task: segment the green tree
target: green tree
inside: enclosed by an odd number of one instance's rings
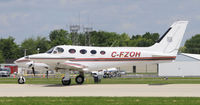
[[[142,38],[142,35],[135,35],[137,36],[131,38],[137,39]]]
[[[179,52],[183,53],[184,51],[185,53],[186,47],[184,46],[179,48]]]
[[[120,35],[116,33],[112,32],[98,31],[99,32],[96,31],[92,31],[94,32],[90,32],[91,38],[91,44],[94,46],[119,46],[119,41],[120,43],[119,38],[120,40]]]
[[[87,34],[78,34],[78,45],[83,46],[89,45],[87,44],[89,43],[85,41],[88,41],[86,40],[86,36],[85,35]]]
[[[138,35],[134,36],[134,34],[131,39],[131,40],[128,41],[128,46],[132,46],[143,47],[147,47],[153,45],[155,42],[156,44],[156,42],[159,38],[159,34],[157,33],[152,33],[146,32],[146,33],[142,35]]]
[[[0,63],[4,63],[5,61],[1,50],[0,52]]]
[[[19,46],[13,41],[16,40],[12,37],[10,37],[6,39],[0,39],[0,51],[2,51],[2,54],[3,56],[6,60],[11,59],[16,59],[20,57],[19,54]]]
[[[189,53],[200,54],[200,42],[199,44],[200,40],[200,34],[197,34],[188,40],[186,42],[184,46],[185,46],[185,51],[183,52]]]
[[[119,37],[119,46],[128,46],[128,42],[130,41],[130,38],[128,34],[124,33],[122,33]]]
[[[30,38],[26,39],[22,42],[21,47],[21,56],[25,55],[24,54],[25,49],[26,51],[26,55],[30,55],[38,53],[37,52],[37,47],[36,42],[34,38]]]
[[[32,38],[25,39],[22,43],[21,46],[21,56],[24,56],[24,50],[26,50],[26,55],[30,55],[38,53],[38,49],[39,47],[39,52],[41,53],[46,52],[49,48],[50,50],[50,45],[48,40],[44,37],[37,37],[36,39]]]
[[[156,43],[158,40],[160,35],[158,34],[160,33],[152,33],[151,36],[152,34],[152,38],[151,38],[154,43]]]
[[[60,30],[54,30],[50,32],[49,37],[51,43],[51,47],[59,45],[68,45],[72,44],[71,37],[69,36],[71,36],[67,31],[63,29],[58,29]]]
[[[37,50],[39,47],[39,52],[42,53],[43,53],[50,49],[51,47],[50,43],[49,42],[46,37],[37,37],[36,41],[35,39],[36,43],[35,41]]]
[[[159,39],[159,34],[157,33],[152,33],[146,32],[142,37],[146,39],[152,40],[154,43]]]
[[[129,40],[128,42],[128,46],[132,47],[136,47],[138,42],[136,39],[134,40]]]
[[[147,47],[153,45],[154,43],[151,39],[141,38],[140,37],[137,41],[137,42],[136,46],[139,47]]]

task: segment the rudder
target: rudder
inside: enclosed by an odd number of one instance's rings
[[[163,53],[173,55],[171,56],[176,56],[178,51],[183,37],[188,23],[188,21],[178,21],[174,22],[161,38],[152,46],[149,48],[154,51]]]

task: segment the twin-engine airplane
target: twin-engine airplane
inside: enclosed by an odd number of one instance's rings
[[[153,46],[147,47],[101,47],[81,46],[61,45],[54,47],[45,53],[31,55],[23,57],[15,61],[15,62],[18,66],[31,67],[34,72],[34,67],[41,66],[42,66],[50,70],[64,70],[66,73],[62,80],[62,84],[65,85],[70,85],[71,81],[70,76],[70,71],[79,71],[79,75],[75,79],[77,84],[82,84],[84,81],[84,72],[87,71],[92,71],[99,70],[116,67],[127,66],[141,64],[152,64],[171,61],[175,59],[183,37],[188,21],[178,21],[174,23],[171,26],[157,42]],[[18,80],[18,83],[21,84],[25,83],[25,79],[22,75]]]

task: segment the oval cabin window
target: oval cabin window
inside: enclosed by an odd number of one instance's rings
[[[91,50],[91,52],[90,50],[91,54],[96,54],[98,52],[95,50]]]
[[[101,51],[100,53],[101,55],[105,55],[106,52],[105,51]]]
[[[84,49],[83,49],[81,50],[80,51],[81,54],[86,54],[88,52]]]
[[[77,51],[75,49],[69,49],[69,53],[73,54]]]

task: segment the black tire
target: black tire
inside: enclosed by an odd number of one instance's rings
[[[19,79],[18,77],[18,84],[24,84],[25,82],[25,78],[24,77],[20,77]]]
[[[77,76],[75,80],[77,84],[83,84],[84,82],[84,76],[78,75],[80,76]]]
[[[62,79],[62,85],[67,86],[65,85],[70,85],[71,83],[71,79],[68,80],[64,80],[64,76]]]

